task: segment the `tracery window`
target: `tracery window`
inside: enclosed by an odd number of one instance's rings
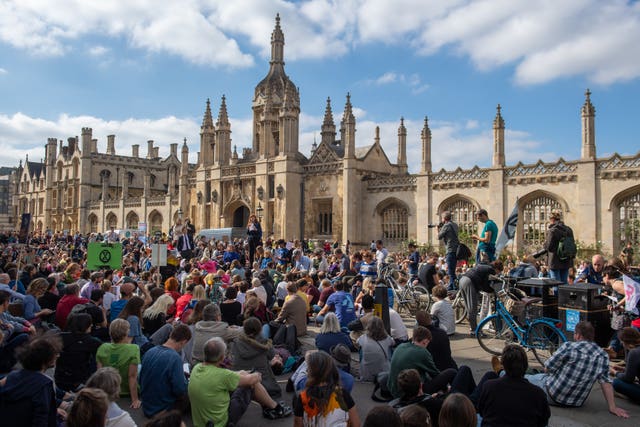
[[[98,229],[98,217],[94,214],[90,214],[88,219],[90,232],[93,233],[97,233]]]
[[[559,202],[551,196],[544,195],[533,199],[524,204],[522,209],[523,245],[538,247],[543,245],[546,237],[546,233],[549,223],[549,217],[552,210],[563,210]]]
[[[631,242],[635,246],[640,240],[640,191],[626,198],[621,200],[618,206],[619,210],[619,230],[620,247],[625,247],[628,242]]]
[[[445,205],[441,212],[448,211],[452,212],[452,221],[457,224],[459,228],[459,232],[469,235],[477,233],[476,206],[468,200],[461,198],[449,202],[451,203]]]
[[[384,241],[391,241],[400,242],[408,240],[408,213],[407,208],[397,203],[393,203],[384,208],[381,215],[382,217],[382,234]]]
[[[317,234],[322,235],[328,235],[332,234],[332,201],[330,200],[328,201],[324,201],[318,204],[317,211]]]

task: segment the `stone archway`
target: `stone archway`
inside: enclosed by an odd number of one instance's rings
[[[97,233],[98,229],[98,216],[93,213],[91,213],[88,218],[89,230],[92,233]]]
[[[248,222],[249,214],[250,214],[249,210],[245,205],[241,205],[234,210],[232,216],[232,227],[237,227],[241,228],[246,226]]]
[[[148,227],[149,233],[154,233],[160,231],[161,233],[162,229],[163,216],[156,210],[153,210],[149,215],[149,225]]]
[[[138,229],[139,218],[137,214],[133,211],[131,211],[127,214],[126,219],[126,229]]]

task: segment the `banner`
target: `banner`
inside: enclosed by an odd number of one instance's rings
[[[29,231],[29,228],[31,220],[31,214],[29,213],[23,213],[21,217],[21,222],[19,232],[19,243],[27,243]]]
[[[152,250],[151,260],[153,266],[167,266],[167,244],[152,244],[150,246]]]
[[[93,242],[88,244],[87,255],[87,268],[90,270],[111,269],[113,270],[121,268],[122,264],[122,245],[119,243],[113,243]]]
[[[508,244],[512,241],[515,236],[516,231],[517,227],[518,215],[518,201],[517,199],[514,208],[511,214],[507,219],[505,223],[501,233],[498,238],[496,242],[496,251],[495,255],[497,259],[500,253],[504,248]]]
[[[639,312],[637,306],[640,299],[640,284],[627,275],[623,275],[624,290],[626,299],[625,302],[625,310],[633,313],[637,315]]]

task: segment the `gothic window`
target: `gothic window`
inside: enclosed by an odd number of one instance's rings
[[[322,235],[332,235],[332,201],[330,200],[319,202],[317,209],[317,234]]]
[[[163,216],[158,212],[159,211],[153,210],[149,216],[149,231],[153,233],[158,231],[162,231]]]
[[[204,190],[205,201],[206,203],[210,203],[211,201],[211,181],[206,181],[205,184],[205,192]]]
[[[273,175],[269,175],[268,178],[268,195],[269,199],[273,199],[275,196],[275,176]]]
[[[280,144],[279,131],[275,131],[273,132],[274,148],[274,155],[278,155],[280,151]]]
[[[553,197],[546,195],[542,195],[525,203],[522,208],[523,246],[529,246],[538,247],[543,245],[546,237],[546,231],[548,227],[550,214],[552,210],[563,210],[559,202]]]
[[[94,214],[90,214],[88,219],[89,225],[90,233],[97,233],[98,229],[98,217]]]
[[[441,212],[448,211],[452,212],[452,221],[457,224],[459,228],[459,232],[469,235],[477,233],[477,224],[475,212],[476,212],[476,206],[467,199],[460,198],[455,200],[454,200],[444,206]]]
[[[621,247],[624,247],[629,241],[635,246],[640,240],[640,192],[636,192],[620,201],[618,206],[619,210],[619,228],[618,230]]]
[[[153,187],[155,186],[156,182],[156,176],[153,174],[151,174],[150,177],[150,186]]]
[[[53,190],[52,195],[52,205],[54,208],[57,207],[57,190]]]
[[[109,229],[113,227],[113,228],[117,228],[117,218],[114,213],[109,213],[106,218],[107,226],[106,228]]]
[[[398,203],[392,203],[382,210],[382,234],[384,242],[391,241],[399,242],[408,240],[408,212],[406,208]]]
[[[132,211],[127,215],[126,222],[127,222],[126,227],[128,229],[138,229],[139,218],[137,214],[136,213]]]

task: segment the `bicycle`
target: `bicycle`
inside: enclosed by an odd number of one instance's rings
[[[395,269],[390,265],[386,264],[381,266],[379,271],[380,277],[384,279],[388,286],[392,291],[399,312],[405,309],[412,315],[421,310],[428,311],[432,302],[430,293],[423,285],[414,285],[412,280],[407,280],[406,285],[402,287],[397,280],[404,273],[399,270]]]
[[[486,351],[495,355],[500,355],[505,345],[511,343],[518,343],[526,349],[531,350],[538,362],[544,366],[545,361],[558,349],[561,344],[568,340],[560,329],[561,325],[561,320],[543,317],[531,320],[526,314],[522,321],[518,322],[505,306],[501,298],[509,295],[508,280],[499,277],[503,288],[494,295],[495,305],[495,312],[485,318],[478,324],[475,333],[481,347]],[[524,302],[524,313],[530,304],[541,301],[541,298],[527,298]]]

